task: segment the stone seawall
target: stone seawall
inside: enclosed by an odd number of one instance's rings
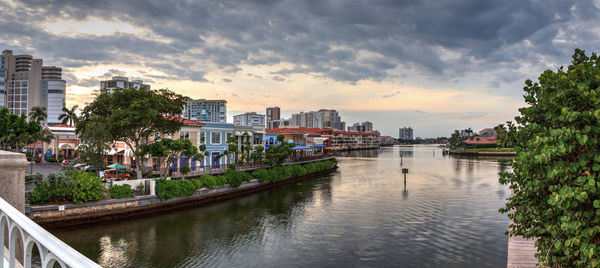
[[[493,156],[508,157],[512,157],[516,156],[516,152],[478,152],[460,151],[450,151],[449,154],[454,155],[476,156]]]
[[[80,204],[74,204],[39,206],[32,206],[29,216],[32,220],[47,229],[82,225],[116,220],[177,209],[233,198],[271,188],[281,185],[326,174],[338,168],[336,166],[330,169],[302,176],[289,178],[273,182],[264,182],[262,183],[255,179],[244,183],[238,187],[232,187],[228,185],[223,186],[219,186],[213,189],[202,188],[196,191],[192,196],[184,197],[176,197],[166,200],[162,200],[155,195],[139,196],[132,198],[105,200]]]

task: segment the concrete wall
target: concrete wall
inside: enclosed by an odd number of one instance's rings
[[[24,178],[25,174],[25,168],[28,164],[25,154],[4,151],[0,151],[0,197],[12,205],[20,211],[24,213],[25,197],[25,182]]]
[[[141,184],[144,188],[147,180],[150,186],[150,195],[155,195],[155,181],[150,179],[142,179],[140,180],[131,180],[115,181],[114,180],[113,185],[122,185],[126,184],[130,185],[133,190],[135,190]]]

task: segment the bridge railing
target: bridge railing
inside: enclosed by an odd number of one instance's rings
[[[32,255],[33,247],[37,246],[40,256],[42,268],[53,267],[57,262],[62,268],[71,267],[101,267],[89,259],[66,244],[38,225],[0,197],[0,259],[0,268],[12,268],[22,266],[17,261],[16,252],[23,252],[23,266],[27,268],[32,266]],[[4,244],[5,238],[5,228],[8,229],[8,254],[5,253],[6,248]],[[21,246],[17,241],[17,237],[21,237],[22,245],[24,250],[16,250]],[[8,255],[8,260],[4,257]]]

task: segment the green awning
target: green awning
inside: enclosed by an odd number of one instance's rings
[[[127,167],[125,166],[124,166],[119,163],[115,163],[113,164],[112,164],[106,167],[116,169],[123,169]]]

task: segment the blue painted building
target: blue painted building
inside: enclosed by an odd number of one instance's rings
[[[221,165],[231,163],[234,161],[228,157],[230,156],[224,156],[220,159],[216,159],[216,156],[223,153],[224,151],[228,149],[227,140],[233,135],[234,131],[234,125],[231,123],[204,122],[202,122],[206,124],[202,126],[200,141],[204,136],[204,143],[200,143],[206,145],[206,152],[209,152],[209,156],[205,157],[204,161],[200,163],[200,166],[203,167],[211,164],[213,168],[217,168]]]

